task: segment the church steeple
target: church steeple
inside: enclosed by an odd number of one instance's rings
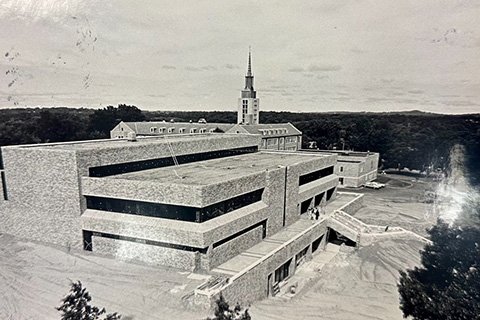
[[[237,122],[243,124],[259,124],[259,100],[256,96],[256,92],[254,89],[253,83],[254,77],[252,73],[251,60],[251,51],[249,46],[249,51],[247,72],[245,78],[245,88],[241,92],[241,98],[239,98],[238,105]]]
[[[249,47],[249,56],[248,65],[247,76],[252,76],[251,69],[251,51]]]
[[[254,77],[252,73],[251,64],[251,51],[249,47],[249,53],[248,64],[247,73],[245,77],[245,87],[243,91],[242,92],[242,97],[247,98],[255,98],[256,96],[256,92],[254,91],[253,80],[254,82]]]

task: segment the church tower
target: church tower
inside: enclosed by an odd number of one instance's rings
[[[245,77],[245,87],[241,94],[241,98],[239,98],[238,102],[237,123],[244,124],[259,124],[259,100],[256,96],[256,91],[254,90],[253,83],[254,77],[251,70],[251,52],[249,51],[248,67],[246,76]]]

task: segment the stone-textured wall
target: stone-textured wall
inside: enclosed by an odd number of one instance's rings
[[[75,152],[63,150],[49,150],[32,147],[7,147],[2,149],[9,200],[5,202],[5,206],[0,209],[0,231],[12,234],[19,237],[54,243],[60,245],[68,245],[80,248],[82,243],[80,218],[81,214],[79,184]]]
[[[328,227],[329,227],[351,240],[356,242],[359,234],[359,232],[342,223],[339,222],[334,219],[329,219],[328,223]]]
[[[141,201],[178,205],[198,207],[202,207],[202,186],[198,186],[183,184],[161,183],[154,181],[144,181],[116,178],[112,178],[104,177],[100,178],[82,177],[82,191],[84,195],[112,198],[127,199]]]
[[[243,305],[247,305],[257,300],[263,299],[267,297],[268,275],[274,273],[275,270],[289,260],[293,258],[292,263],[295,263],[295,255],[321,236],[326,233],[326,223],[321,223],[312,229],[269,256],[259,264],[249,270],[238,278],[230,281],[230,283],[221,290],[226,300],[234,304],[238,302]],[[221,292],[219,292],[212,297],[211,301],[215,301]],[[200,301],[204,300],[200,296]]]
[[[213,249],[210,259],[210,268],[214,268],[219,265],[225,262],[244,251],[258,243],[262,240],[263,229],[262,225],[252,230]]]
[[[299,177],[302,175],[319,170],[327,167],[332,166],[336,163],[337,155],[320,155],[317,159],[313,159],[305,162],[293,165],[288,167],[287,178],[287,189],[286,212],[286,226],[290,225],[300,218],[299,204],[304,200],[299,191],[309,189],[308,183],[300,187],[299,184]],[[324,192],[323,188],[330,187],[332,184],[336,186],[339,183],[334,181],[338,178],[334,175],[329,178],[325,177],[325,180],[322,179],[309,183],[316,186],[319,180],[321,182],[326,181],[325,185],[321,184],[318,188],[316,187],[312,188],[309,192],[313,194],[318,194]]]
[[[143,262],[152,265],[160,265],[187,270],[194,270],[196,262],[196,253],[194,252],[175,249],[128,241],[92,236],[93,247],[93,251],[113,256],[118,259],[129,261],[130,260]]]
[[[363,207],[364,194],[354,194],[358,196],[353,200],[348,203],[338,210],[341,210],[351,215],[354,215],[359,209]],[[340,196],[343,194],[340,192],[337,194]],[[347,194],[349,193],[344,193]]]
[[[80,177],[88,177],[88,167],[137,161],[172,156],[164,138],[153,138],[135,142],[111,140],[60,143],[24,146],[3,147],[2,151],[8,190],[9,201],[1,201],[0,212],[0,232],[10,233],[19,237],[48,242],[60,245],[71,245],[77,248],[82,248],[81,224],[80,217],[86,206],[80,184]],[[176,155],[196,153],[253,146],[257,146],[261,138],[258,135],[211,135],[199,137],[186,137],[170,140]]]
[[[344,178],[344,182],[343,185],[347,187],[359,187],[367,182],[375,180],[377,176],[377,172],[379,157],[379,153],[374,153],[365,157],[357,156],[339,156],[339,162],[335,166],[335,173],[339,176]],[[359,161],[357,162],[340,162],[342,160]],[[343,167],[343,172],[340,171],[340,167]]]

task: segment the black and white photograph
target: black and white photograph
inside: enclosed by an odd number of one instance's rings
[[[0,320],[318,320],[480,320],[480,1],[382,0],[230,1],[96,0],[0,0]]]

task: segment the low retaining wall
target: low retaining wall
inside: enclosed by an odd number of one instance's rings
[[[364,195],[362,194],[343,192],[338,192],[338,195],[346,194],[353,195],[357,196],[345,205],[338,209],[337,211],[343,211],[349,214],[353,214],[358,211],[362,206],[363,208],[363,199]]]
[[[268,275],[274,273],[276,269],[289,260],[294,259],[296,255],[306,247],[310,245],[327,231],[326,221],[321,221],[298,235],[283,245],[274,250],[226,281],[226,284],[219,288],[212,290],[196,290],[193,297],[195,305],[210,309],[221,293],[225,298],[233,304],[239,303],[245,305],[266,298],[268,294]]]

